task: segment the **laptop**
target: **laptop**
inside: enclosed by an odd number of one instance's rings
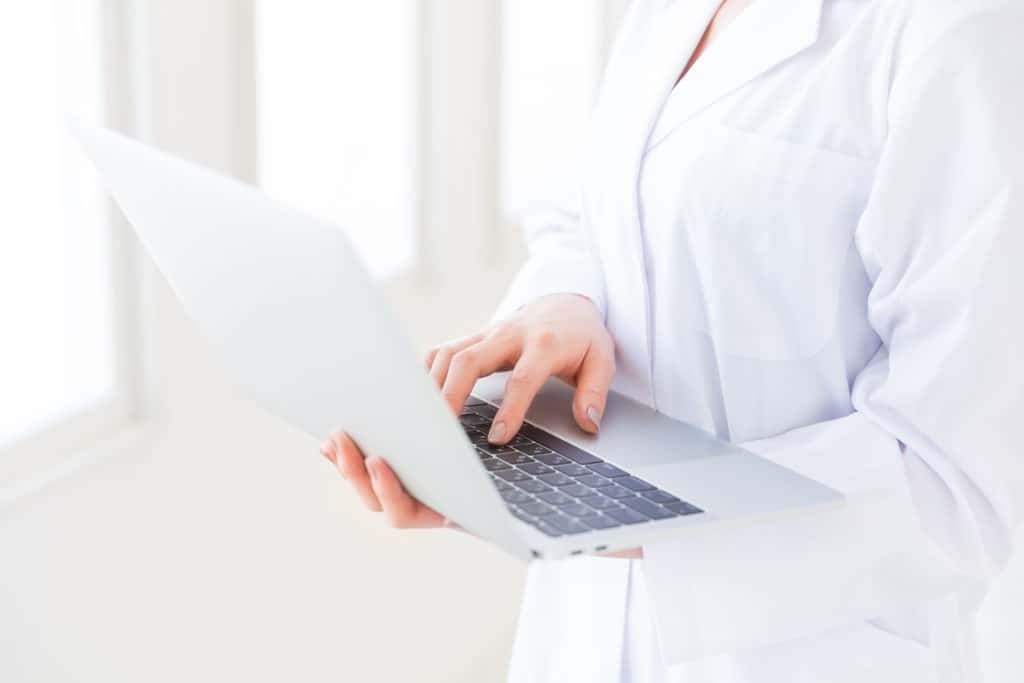
[[[254,188],[102,128],[73,124],[74,132],[98,170],[102,180],[190,316],[210,342],[233,377],[265,408],[320,440],[343,427],[367,454],[384,456],[411,494],[469,532],[521,558],[558,558],[626,549],[684,534],[691,525],[739,523],[841,502],[840,493],[614,392],[609,396],[599,436],[587,435],[575,425],[570,412],[572,389],[553,378],[540,391],[519,434],[506,445],[490,445],[485,437],[502,397],[505,376],[499,374],[480,380],[459,416],[451,411],[340,228],[274,201]]]

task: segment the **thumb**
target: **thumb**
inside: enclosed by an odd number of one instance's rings
[[[610,349],[598,348],[592,345],[584,358],[576,377],[576,389],[573,402],[573,414],[576,421],[581,428],[590,433],[597,433],[604,412],[607,396],[615,374],[615,366],[613,354]]]

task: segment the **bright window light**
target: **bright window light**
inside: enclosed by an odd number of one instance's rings
[[[112,309],[111,236],[104,200],[88,166],[66,133],[65,124],[68,113],[94,120],[101,118],[100,1],[70,0],[53,2],[3,3],[0,7],[0,80],[6,93],[0,139],[0,187],[4,187],[0,208],[0,350],[0,446],[32,434],[51,423],[111,397],[115,387]]]
[[[590,0],[505,0],[503,4],[501,136],[501,203],[504,217],[513,220],[535,203],[560,199],[575,191],[576,177],[599,68],[599,4]]]
[[[256,53],[258,73],[259,166],[260,184],[271,194],[305,211],[340,225],[375,276],[386,277],[411,264],[415,252],[417,111],[417,17],[415,0],[379,0],[360,2],[302,0],[294,2],[262,1],[256,4]]]

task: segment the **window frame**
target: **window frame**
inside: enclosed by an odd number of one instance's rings
[[[51,418],[25,434],[0,446],[0,487],[31,477],[128,430],[141,417],[142,373],[145,348],[140,316],[141,304],[146,292],[138,266],[137,249],[131,230],[109,196],[102,203],[103,217],[110,229],[108,284],[112,305],[113,385],[109,396]],[[138,8],[134,0],[108,0],[98,4],[101,77],[105,125],[130,132],[137,132],[143,122],[137,94],[142,87],[145,75],[139,66],[145,34],[138,31]]]

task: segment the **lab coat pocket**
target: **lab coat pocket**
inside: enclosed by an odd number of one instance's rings
[[[720,353],[762,360],[794,360],[807,358],[820,351],[835,332],[844,271],[848,267],[855,229],[867,198],[873,164],[835,152],[718,125],[706,130],[686,185],[679,193],[679,210],[693,249],[706,306],[701,324]]]

